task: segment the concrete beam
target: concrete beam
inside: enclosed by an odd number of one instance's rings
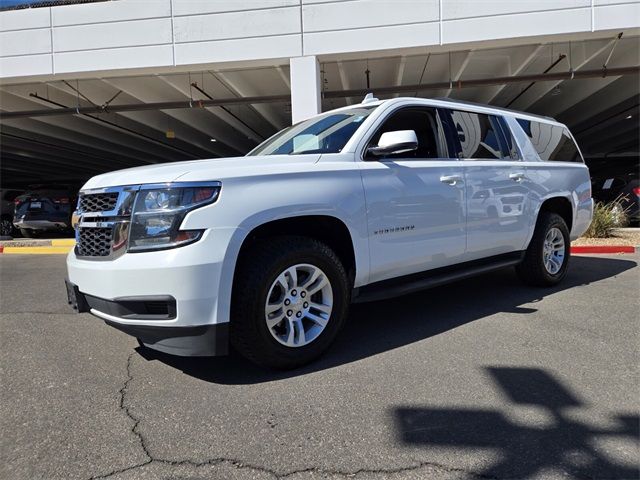
[[[296,57],[290,59],[292,122],[294,124],[321,113],[321,103],[320,66],[316,56],[306,56],[304,57]]]

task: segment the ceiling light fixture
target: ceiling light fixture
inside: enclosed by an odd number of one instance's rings
[[[217,139],[213,138],[211,138],[210,141],[213,142],[217,142]]]
[[[627,115],[625,119],[628,119],[626,120],[631,119],[632,119],[632,115]]]

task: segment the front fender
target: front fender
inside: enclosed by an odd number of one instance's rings
[[[228,321],[231,304],[231,293],[236,265],[242,244],[254,229],[272,221],[309,215],[334,217],[346,225],[352,240],[356,266],[355,287],[366,283],[369,273],[368,239],[365,202],[359,171],[342,168],[338,170],[327,169],[309,174],[266,175],[224,180],[218,202],[190,212],[183,222],[182,229],[207,229],[226,228],[234,228],[225,253],[219,289],[218,318],[220,322]]]

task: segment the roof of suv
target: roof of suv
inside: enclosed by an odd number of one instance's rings
[[[519,118],[537,121],[545,123],[562,124],[553,118],[510,109],[483,104],[446,98],[429,98],[407,97],[397,97],[397,98],[381,100],[373,99],[363,103],[350,105],[333,110],[336,111],[362,106],[371,106],[375,107],[383,104],[396,103],[400,103],[404,101],[416,101],[437,106],[440,104],[449,104],[446,106],[458,106],[465,110],[477,111],[486,113],[486,111],[498,112]]]

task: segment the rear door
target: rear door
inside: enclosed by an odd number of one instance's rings
[[[448,123],[454,134],[453,144],[464,170],[466,197],[466,220],[467,242],[465,261],[522,250],[528,237],[530,227],[527,214],[528,186],[525,169],[515,142],[505,121],[501,116],[451,109],[443,109],[442,114],[444,121]]]
[[[390,114],[382,125],[368,141],[367,146],[376,146],[380,136],[383,132],[402,130],[414,130],[418,138],[419,146],[417,151],[383,158],[367,157],[360,163],[366,199],[370,249],[370,283],[456,263],[462,260],[465,249],[465,227],[463,169],[457,158],[450,158],[440,120],[435,108],[421,107],[403,107]]]

